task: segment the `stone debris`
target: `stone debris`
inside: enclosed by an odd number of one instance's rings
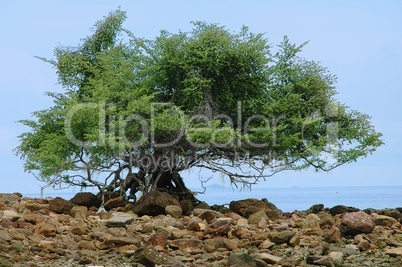
[[[31,267],[70,266],[108,267],[121,266],[190,266],[194,267],[219,266],[280,266],[284,267],[303,266],[326,266],[330,267],[347,266],[401,266],[402,258],[402,230],[400,209],[372,210],[360,211],[352,207],[339,206],[329,209],[318,203],[308,210],[283,213],[265,199],[261,200],[251,199],[231,203],[231,209],[216,206],[214,210],[205,205],[193,208],[190,204],[185,206],[171,197],[166,200],[154,197],[136,208],[114,197],[110,210],[106,209],[100,211],[89,203],[98,203],[94,195],[82,194],[73,198],[74,202],[60,198],[50,199],[37,199],[24,197],[19,194],[0,194],[0,266],[27,266]],[[147,207],[151,208],[151,214],[144,214]],[[132,211],[139,210],[140,215]]]

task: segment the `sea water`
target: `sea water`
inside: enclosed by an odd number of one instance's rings
[[[382,186],[374,187],[370,186],[362,187],[302,187],[280,188],[252,188],[252,190],[245,189],[241,191],[235,188],[225,187],[218,185],[212,185],[202,194],[197,194],[196,197],[200,200],[204,201],[210,205],[216,204],[223,205],[228,205],[231,201],[252,198],[260,199],[265,198],[284,212],[291,212],[297,210],[306,210],[315,204],[323,204],[327,209],[337,205],[342,205],[364,209],[368,208],[381,209],[402,207],[402,186]],[[67,200],[72,198],[77,193],[76,189],[69,192],[63,191],[45,191],[43,197],[54,197],[59,196]],[[39,194],[24,194],[24,196],[33,197],[39,197]],[[197,192],[204,190],[198,189],[192,189]]]
[[[253,198],[260,199],[265,198],[284,212],[291,212],[297,210],[305,210],[316,204],[323,204],[327,209],[337,205],[342,205],[354,207],[361,209],[371,208],[378,209],[402,207],[402,186],[358,187],[302,187],[280,188],[253,188],[251,191],[247,189],[239,192],[239,190],[225,187],[215,186],[209,189],[203,194],[197,195],[198,199],[202,200],[210,204],[228,204],[233,200],[239,200],[247,198]]]

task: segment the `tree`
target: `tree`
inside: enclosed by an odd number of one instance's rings
[[[163,31],[153,40],[140,39],[123,27],[126,13],[118,9],[94,25],[93,34],[76,47],[56,47],[54,59],[41,59],[52,64],[64,89],[64,93],[47,93],[54,101],[54,107],[33,113],[33,119],[20,121],[31,129],[20,136],[20,144],[15,151],[25,162],[25,170],[34,173],[38,179],[54,186],[96,186],[102,194],[119,191],[122,196],[130,189],[128,198],[134,198],[138,191],[145,193],[155,189],[164,190],[183,199],[197,200],[180,177],[181,171],[196,167],[222,173],[235,185],[248,186],[284,170],[301,170],[309,168],[327,171],[370,154],[383,144],[381,137],[370,122],[370,117],[335,101],[335,77],[317,62],[309,61],[299,56],[305,43],[301,45],[292,44],[286,36],[277,48],[270,46],[263,34],[252,34],[245,26],[236,34],[219,25],[200,22],[193,22],[193,30],[174,34]]]

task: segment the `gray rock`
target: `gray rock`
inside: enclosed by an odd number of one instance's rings
[[[181,217],[183,212],[181,207],[179,206],[173,205],[169,205],[165,207],[165,214],[168,215],[172,216],[174,218],[179,218]]]
[[[106,226],[111,227],[124,227],[127,225],[132,223],[135,218],[135,216],[134,215],[122,212],[117,212],[113,214],[111,218],[107,220],[106,225]]]
[[[0,211],[0,218],[3,220],[8,220],[15,221],[19,219],[22,215],[13,210],[3,210],[5,211]]]
[[[285,231],[280,232],[272,236],[271,241],[275,243],[275,244],[279,244],[288,243],[291,239],[296,233],[293,231],[289,230],[285,230]]]
[[[257,224],[262,220],[268,221],[268,218],[264,210],[261,210],[253,214],[251,214],[248,218],[249,225],[250,224]]]
[[[255,261],[249,254],[245,253],[232,253],[229,255],[228,262],[228,266],[235,267],[257,267],[257,265]]]

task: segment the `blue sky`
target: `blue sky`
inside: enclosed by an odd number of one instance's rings
[[[402,145],[402,104],[402,15],[402,2],[398,0],[378,1],[243,1],[110,1],[14,1],[2,0],[0,4],[0,149],[1,184],[0,192],[13,192],[32,193],[39,192],[39,184],[32,175],[23,172],[23,163],[13,154],[12,149],[19,144],[17,136],[28,129],[17,123],[17,120],[29,118],[31,112],[49,107],[53,102],[43,94],[47,91],[61,91],[54,69],[33,56],[52,57],[54,48],[58,45],[77,45],[81,39],[90,34],[90,29],[95,22],[119,6],[127,12],[128,18],[124,25],[139,37],[154,38],[162,28],[172,32],[190,30],[190,22],[198,20],[219,23],[236,32],[243,25],[249,26],[251,32],[262,33],[276,46],[286,34],[295,43],[309,42],[302,54],[305,58],[319,61],[338,77],[337,91],[339,100],[353,108],[372,116],[372,122],[383,135],[385,145],[370,157],[342,167],[328,173],[316,173],[312,171],[282,173],[271,178],[259,187],[322,186],[359,186],[402,185],[401,157]],[[199,173],[184,174],[187,184],[196,186]]]

